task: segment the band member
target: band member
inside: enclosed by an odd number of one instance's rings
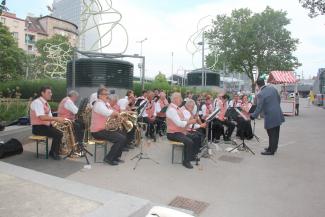
[[[232,100],[229,102],[229,107],[237,108],[241,107],[241,102],[238,94],[236,93],[235,93]]]
[[[255,111],[251,116],[251,119],[257,118],[260,113],[264,110],[264,127],[268,133],[269,139],[269,147],[265,151],[260,154],[265,155],[273,155],[277,150],[278,146],[280,129],[280,125],[285,121],[280,105],[280,100],[281,102],[280,96],[275,88],[271,86],[265,86],[264,79],[259,79],[255,82],[260,90],[257,96],[257,107]]]
[[[249,102],[247,94],[242,96],[241,111],[241,115],[238,116],[237,123],[237,134],[242,140],[245,139],[249,139],[253,138],[253,134],[250,119],[250,114],[249,112],[252,106],[253,105]]]
[[[231,136],[233,131],[235,127],[235,124],[234,124],[225,117],[226,112],[228,108],[227,97],[225,93],[221,93],[218,97],[219,98],[218,103],[218,107],[220,110],[215,121],[214,120],[214,125],[215,125],[217,129],[216,132],[216,139],[219,140],[221,135],[222,133],[225,141],[230,141]],[[226,133],[223,133],[224,129],[223,130],[223,126],[224,124],[227,128]]]
[[[162,91],[161,93],[160,91],[159,100],[155,103],[155,107],[157,116],[156,120],[157,122],[157,134],[158,132],[160,136],[163,136],[162,129],[162,125],[164,121],[165,123],[166,115],[166,111],[164,112],[161,111],[165,109],[169,104],[166,98],[166,94]]]
[[[172,94],[171,99],[171,103],[168,108],[166,113],[167,127],[167,138],[170,140],[176,141],[184,143],[184,158],[183,163],[182,161],[184,167],[191,169],[193,168],[192,164],[189,162],[193,159],[192,158],[196,153],[193,152],[193,148],[195,144],[195,143],[191,137],[187,135],[187,130],[188,126],[189,126],[196,123],[196,120],[192,119],[185,121],[185,118],[183,113],[179,107],[182,103],[182,98],[180,93],[176,92]]]
[[[123,151],[128,151],[128,149],[133,149],[135,146],[132,144],[131,144],[135,137],[135,127],[137,126],[133,126],[133,128],[130,132],[126,133],[125,131],[125,133],[127,137],[127,143],[126,147],[123,148]],[[122,112],[118,104],[118,96],[114,94],[111,94],[108,101],[109,105],[114,111],[118,113]],[[128,111],[123,111],[126,112]]]
[[[210,115],[213,110],[212,100],[210,95],[207,95],[206,97],[205,104],[203,104],[201,108],[202,112],[202,119],[204,120]]]
[[[155,104],[153,100],[154,94],[152,91],[149,91],[148,90],[146,102],[147,100],[147,105],[145,108],[145,109],[142,114],[143,120],[143,122],[148,124],[147,129],[147,131],[145,135],[148,137],[148,136],[155,141],[156,139],[155,130],[154,126],[156,123],[156,113]]]
[[[183,100],[186,102],[189,100],[193,100],[193,93],[191,92],[187,92],[187,97]],[[197,113],[198,109],[198,107],[196,103],[195,103],[193,111],[192,109],[192,114],[195,115]]]
[[[61,117],[71,120],[73,124],[75,135],[74,135],[78,144],[82,144],[83,140],[84,132],[84,128],[83,123],[79,122],[81,121],[76,121],[75,115],[78,113],[78,109],[75,103],[78,99],[79,95],[76,91],[73,90],[68,93],[68,96],[63,99],[60,103],[58,107],[58,116]]]
[[[92,93],[89,97],[89,107],[92,108],[95,102],[98,98],[97,97],[97,92]],[[99,87],[100,88],[104,88],[105,86],[101,84]]]
[[[193,115],[192,113],[194,109],[195,104],[194,100],[190,99],[188,99],[183,107],[181,107],[181,109],[184,115],[185,120],[187,121],[191,119],[193,119],[197,121],[195,124],[191,125],[189,125],[187,129],[188,135],[192,138],[195,143],[194,147],[193,148],[193,153],[198,153],[201,147],[205,137],[205,134],[204,134],[206,126],[206,123],[202,123],[198,115]]]
[[[127,145],[127,139],[125,135],[121,132],[117,131],[109,131],[105,130],[105,124],[108,117],[117,117],[119,114],[110,107],[108,103],[108,99],[109,93],[107,88],[103,87],[99,88],[97,93],[98,97],[94,105],[92,110],[91,125],[90,130],[92,135],[95,139],[106,140],[112,142],[113,144],[108,154],[105,157],[103,161],[113,166],[123,162],[120,158],[121,157],[123,148]]]
[[[133,103],[134,99],[134,92],[132,90],[128,90],[125,97],[121,99],[118,100],[117,104],[122,112],[123,111],[131,110],[132,106],[133,108],[134,102]]]
[[[49,153],[49,156],[56,160],[60,160],[59,151],[61,142],[63,135],[63,133],[57,129],[51,126],[51,122],[54,121],[58,122],[63,123],[66,119],[62,117],[53,117],[52,115],[50,106],[48,102],[52,97],[52,92],[51,87],[47,86],[43,86],[40,90],[40,95],[37,99],[33,100],[30,106],[30,116],[32,128],[32,133],[36,135],[42,136],[46,136],[52,138],[52,142],[51,149]]]

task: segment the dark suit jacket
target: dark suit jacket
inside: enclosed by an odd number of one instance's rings
[[[255,118],[263,111],[264,115],[264,128],[267,129],[273,128],[281,125],[285,120],[280,105],[280,100],[281,102],[280,96],[275,88],[271,86],[263,86],[260,92],[257,96],[257,106],[255,112],[251,115],[254,119]]]

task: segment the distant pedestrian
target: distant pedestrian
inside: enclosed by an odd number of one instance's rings
[[[299,94],[297,91],[295,94],[295,115],[298,116],[299,114]]]
[[[265,155],[273,155],[277,150],[278,146],[280,129],[280,125],[285,121],[280,105],[280,100],[281,102],[280,96],[275,88],[271,86],[265,86],[264,79],[259,79],[255,82],[260,90],[257,96],[256,95],[257,101],[257,106],[255,112],[251,115],[251,119],[257,118],[260,113],[264,110],[264,128],[266,129],[269,139],[269,147],[265,149],[266,150],[260,154]]]

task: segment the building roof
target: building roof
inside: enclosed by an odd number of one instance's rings
[[[47,15],[45,16],[37,18],[40,20],[41,19],[48,18],[57,20],[63,22],[70,24],[76,27],[77,30],[78,28],[79,27],[75,24],[71,22],[66,20],[60,19],[59,18]]]
[[[28,31],[33,32],[40,34],[47,35],[47,33],[43,28],[38,19],[38,18],[27,16],[26,19],[25,23],[25,27],[26,27]]]
[[[297,81],[297,80],[294,75],[292,71],[271,71],[269,75],[269,77],[267,81],[268,83],[277,84],[285,84],[296,83]]]

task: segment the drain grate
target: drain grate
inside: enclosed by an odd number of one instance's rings
[[[185,209],[193,211],[196,215],[199,215],[209,204],[205,202],[195,200],[178,196],[172,200],[173,201],[169,203],[169,205],[178,208]]]
[[[234,163],[238,163],[242,162],[243,158],[234,156],[223,155],[219,157],[218,160],[229,162]]]

